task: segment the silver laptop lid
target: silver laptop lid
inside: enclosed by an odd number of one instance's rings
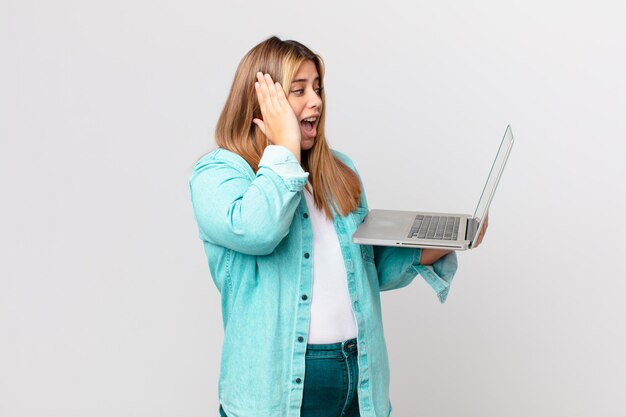
[[[471,235],[472,247],[478,232],[482,226],[483,220],[488,210],[505,165],[507,161],[514,142],[514,139],[510,125],[508,125],[491,169],[473,217],[478,223],[476,228],[474,230],[474,236]]]

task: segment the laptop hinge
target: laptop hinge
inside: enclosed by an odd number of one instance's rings
[[[469,241],[473,241],[476,235],[477,230],[479,223],[477,219],[474,218],[468,219],[465,240]]]

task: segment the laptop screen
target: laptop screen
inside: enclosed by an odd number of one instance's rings
[[[473,217],[479,221],[477,232],[479,231],[482,224],[483,219],[487,212],[499,181],[510,152],[513,144],[514,140],[510,125],[506,129],[505,133],[494,161],[486,183],[483,190]]]

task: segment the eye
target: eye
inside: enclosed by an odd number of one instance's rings
[[[316,89],[316,91],[318,95],[321,95],[323,88],[324,87],[320,87]]]
[[[304,91],[303,89],[298,89],[296,90],[292,90],[291,92],[297,95],[301,95]]]

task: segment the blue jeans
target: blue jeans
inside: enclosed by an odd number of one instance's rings
[[[305,374],[303,390],[303,398],[301,408],[301,417],[360,417],[358,402],[357,385],[358,379],[357,340],[353,338],[342,342],[327,344],[307,344]],[[219,411],[221,417],[228,417],[220,405]]]

